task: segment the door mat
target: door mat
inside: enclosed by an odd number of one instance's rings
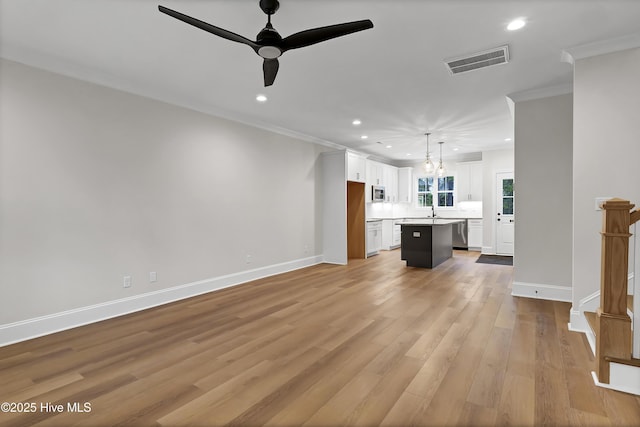
[[[513,257],[509,256],[486,255],[482,254],[477,260],[476,263],[481,263],[501,265],[506,265],[513,266]]]

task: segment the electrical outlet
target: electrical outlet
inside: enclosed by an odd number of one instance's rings
[[[131,286],[132,279],[131,276],[124,276],[123,281],[123,287],[126,288],[130,288]]]
[[[305,245],[304,248],[304,254],[308,254],[309,250],[309,249],[308,245]]]
[[[251,255],[247,255],[246,258],[246,264],[251,264],[252,260],[252,256]]]
[[[155,272],[150,272],[149,275],[149,281],[152,283],[157,282],[157,273]]]

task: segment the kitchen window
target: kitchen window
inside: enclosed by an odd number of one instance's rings
[[[437,194],[438,198],[438,206],[443,207],[454,207],[454,176],[447,176],[445,177],[438,178],[438,190]]]
[[[418,190],[417,199],[418,207],[429,207],[433,205],[433,177],[418,177]]]
[[[438,207],[454,207],[455,180],[454,176],[446,176],[444,177],[417,177],[417,207],[429,207],[433,206]]]

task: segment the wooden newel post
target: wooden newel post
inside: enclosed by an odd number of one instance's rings
[[[630,360],[631,356],[631,320],[627,313],[627,291],[629,244],[631,217],[630,211],[635,206],[628,201],[620,199],[611,199],[602,204],[603,213],[601,268],[600,306],[597,311],[596,330],[596,359],[598,380],[602,383],[609,383],[609,363],[607,357]]]

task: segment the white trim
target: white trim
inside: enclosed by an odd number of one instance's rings
[[[591,312],[595,312],[599,306],[600,302],[600,292],[599,290],[583,298],[579,302],[579,308],[581,312],[587,311]]]
[[[508,94],[507,98],[511,100],[515,103],[545,98],[573,93],[573,84],[566,84],[564,85],[560,85],[541,88],[534,89]]]
[[[632,319],[632,357],[640,359],[640,238],[638,238],[638,232],[640,232],[639,222],[637,222],[632,225],[632,242],[630,246],[633,271],[629,274],[628,289],[628,294],[634,295],[633,302],[632,313],[629,314]],[[636,273],[638,273],[638,278],[636,277]]]
[[[620,37],[581,45],[568,48],[563,50],[561,56],[562,61],[573,65],[578,60],[634,48],[640,47],[640,33],[637,33]]]
[[[569,330],[577,332],[581,332],[586,334],[591,344],[591,337],[595,343],[595,339],[584,315],[584,311],[596,312],[600,302],[600,291],[596,291],[582,299],[578,303],[578,307],[576,310],[573,305],[570,311],[570,322],[568,326]],[[594,343],[592,346],[592,350],[596,349]]]
[[[124,315],[214,291],[234,286],[255,280],[303,268],[322,263],[322,256],[320,255],[254,269],[228,275],[203,280],[129,297],[88,306],[7,324],[0,325],[0,347],[15,343],[115,317]]]
[[[593,371],[591,372],[594,382],[597,386],[610,389],[624,392],[640,396],[640,368],[632,366],[611,362],[610,365],[610,382],[607,384],[598,382],[597,374]]]
[[[553,285],[518,282],[514,281],[512,285],[512,296],[516,296],[550,300],[567,302],[571,302],[572,298],[572,288],[568,287]]]
[[[582,311],[574,309],[573,306],[570,310],[570,321],[568,324],[568,330],[575,332],[586,333],[589,328],[588,323],[587,323]]]

